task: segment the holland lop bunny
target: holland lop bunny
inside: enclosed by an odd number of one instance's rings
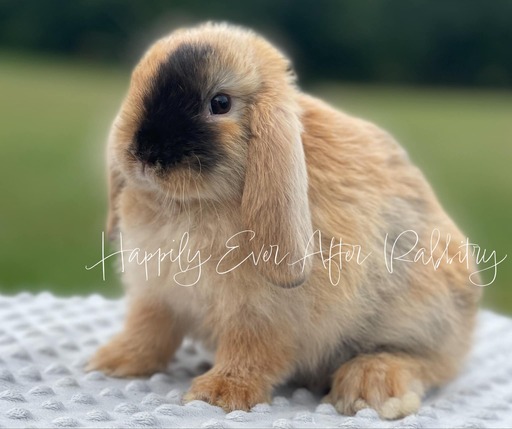
[[[350,415],[367,406],[376,409],[382,418],[395,419],[418,410],[425,389],[443,384],[455,376],[469,348],[480,291],[470,280],[474,264],[465,258],[454,258],[464,237],[442,209],[427,182],[394,139],[374,125],[339,111],[297,89],[289,60],[266,40],[250,31],[228,24],[208,24],[176,31],[152,45],[133,72],[129,91],[114,122],[108,143],[109,199],[108,231],[117,241],[121,236],[124,249],[137,249],[153,256],[143,261],[125,261],[123,274],[129,306],[123,331],[97,352],[87,366],[115,376],[138,376],[164,370],[186,334],[197,339],[215,351],[214,367],[194,380],[183,401],[203,400],[228,410],[245,409],[270,400],[273,386],[291,379],[330,389],[325,399],[341,413]]]

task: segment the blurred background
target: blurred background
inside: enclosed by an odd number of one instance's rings
[[[130,71],[151,41],[175,28],[210,19],[228,21],[252,27],[268,37],[292,57],[303,88],[356,115],[366,117],[393,133],[428,177],[444,206],[472,241],[501,258],[512,251],[512,1],[442,0],[311,0],[206,1],[191,0],[151,1],[107,0],[0,0],[0,293],[49,290],[60,295],[100,293],[112,297],[122,293],[117,277],[109,263],[104,283],[100,267],[88,272],[85,267],[101,259],[101,237],[106,211],[104,148],[108,128],[127,89]],[[486,288],[485,306],[512,314],[512,255],[499,266],[496,280]]]

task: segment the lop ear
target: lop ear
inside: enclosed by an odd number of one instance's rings
[[[294,98],[278,103],[262,102],[255,106],[251,116],[251,137],[248,143],[248,157],[241,208],[243,224],[246,229],[254,232],[254,237],[246,244],[256,257],[272,247],[272,252],[277,252],[277,258],[272,257],[266,262],[258,262],[255,267],[261,275],[270,282],[281,287],[293,287],[301,285],[307,278],[311,268],[310,260],[304,258],[308,242],[312,234],[311,216],[309,212],[307,171],[301,137],[302,127],[299,116],[299,108]],[[283,261],[277,262],[286,255]]]

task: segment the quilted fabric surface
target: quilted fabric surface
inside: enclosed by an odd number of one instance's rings
[[[397,421],[381,421],[374,410],[366,409],[351,417],[338,415],[331,405],[320,403],[319,399],[306,389],[284,386],[276,390],[271,404],[258,404],[251,412],[235,411],[227,414],[219,408],[197,401],[181,406],[181,397],[191,383],[192,378],[210,368],[211,357],[196,344],[186,341],[165,373],[158,373],[146,379],[112,379],[99,372],[84,373],[83,366],[95,349],[121,328],[124,306],[123,300],[107,300],[99,296],[69,298],[63,299],[45,293],[38,295],[22,294],[12,297],[0,296],[0,427],[210,427],[214,428],[245,427],[303,428],[308,427],[374,427],[378,428],[401,427],[512,427],[512,320],[487,311],[480,312],[474,348],[470,358],[459,378],[444,388],[430,393],[418,413]]]

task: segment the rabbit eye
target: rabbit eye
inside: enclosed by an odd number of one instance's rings
[[[224,114],[230,111],[231,107],[231,99],[228,95],[222,94],[218,94],[213,97],[210,103],[211,111],[212,114]]]

